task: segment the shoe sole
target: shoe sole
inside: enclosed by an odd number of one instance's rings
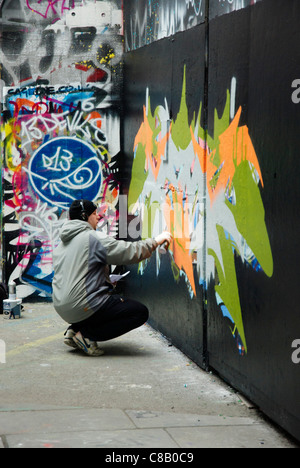
[[[67,338],[64,340],[64,344],[74,349],[78,349],[78,347],[76,343],[73,339],[74,338]]]
[[[100,349],[94,352],[84,344],[85,343],[81,341],[75,337],[74,335],[73,340],[77,347],[81,349],[86,354],[93,357],[93,356],[96,357],[100,356],[104,354],[104,351],[100,350]]]

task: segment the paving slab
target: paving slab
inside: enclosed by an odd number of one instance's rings
[[[293,446],[289,443],[287,443],[273,431],[262,425],[257,424],[253,426],[220,426],[200,427],[178,428],[167,428],[167,431],[178,444],[183,448],[232,448],[292,448]]]
[[[9,448],[107,448],[122,449],[163,448],[178,448],[178,445],[167,432],[162,429],[135,429],[133,430],[101,431],[66,432],[47,434],[28,434],[22,437],[19,435],[6,437]]]
[[[232,426],[236,425],[238,426],[258,424],[254,419],[248,418],[229,417],[223,416],[214,416],[194,414],[179,414],[163,412],[147,411],[134,411],[130,410],[126,412],[136,426],[140,428],[161,427],[167,428],[168,427],[182,427],[180,428],[198,426]]]
[[[135,425],[121,409],[87,409],[59,410],[42,411],[44,410],[31,411],[0,412],[0,434],[10,435],[11,434],[29,434],[31,433],[44,434],[65,432],[96,431],[107,430],[134,429]]]
[[[117,409],[100,410],[94,409],[66,409],[62,410],[48,410],[0,412],[1,430],[5,435],[5,445],[9,448],[108,448],[121,449],[162,448],[166,449],[227,448],[292,448],[293,444],[281,437],[276,430],[264,423],[260,423],[250,418],[225,417],[204,415],[178,414],[157,412],[123,410]],[[4,442],[0,447],[4,448]]]

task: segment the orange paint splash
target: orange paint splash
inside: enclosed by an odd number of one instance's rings
[[[179,191],[170,183],[169,188],[172,194],[166,196],[166,201],[164,205],[164,215],[167,225],[168,231],[172,234],[173,238],[172,243],[169,250],[173,252],[174,260],[179,269],[184,271],[189,281],[195,296],[196,296],[196,291],[193,268],[192,257],[190,253],[190,242],[191,244],[189,229],[189,215],[188,210],[185,209],[183,200],[184,194],[182,189],[179,185]],[[186,197],[186,204],[188,204],[188,200]]]
[[[238,127],[241,115],[242,108],[240,107],[235,117],[227,129],[219,137],[219,151],[220,165],[218,168],[213,162],[217,149],[210,153],[207,160],[207,186],[211,202],[213,202],[221,190],[225,190],[227,186],[231,188],[232,182],[236,169],[243,161],[247,160],[253,165],[257,172],[260,180],[263,186],[262,175],[256,153],[251,140],[247,126]],[[216,183],[211,185],[211,183],[218,169],[219,172]]]
[[[219,137],[219,147],[211,152],[202,144],[196,140],[193,130],[190,128],[194,152],[198,159],[203,173],[207,173],[207,187],[211,202],[212,204],[220,192],[228,187],[230,190],[236,169],[242,162],[246,160],[251,163],[257,172],[263,187],[263,180],[261,171],[257,156],[250,137],[248,127],[246,126],[239,127],[239,123],[241,115],[242,108],[240,107],[235,117],[229,126]],[[218,160],[218,165],[214,162]]]
[[[134,144],[134,148],[137,148],[140,143],[145,148],[146,160],[146,166],[145,168],[146,172],[151,168],[153,174],[156,182],[162,161],[162,159],[165,155],[166,146],[171,134],[171,127],[167,134],[162,138],[154,136],[155,132],[151,127],[146,111],[146,107],[144,105],[144,121],[139,130],[136,136]]]

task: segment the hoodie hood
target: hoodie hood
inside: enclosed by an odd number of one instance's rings
[[[60,232],[60,236],[61,240],[64,244],[69,242],[75,237],[84,231],[93,230],[92,226],[88,223],[80,220],[68,220],[63,226]]]

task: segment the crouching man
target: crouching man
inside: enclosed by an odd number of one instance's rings
[[[69,212],[69,219],[62,228],[60,234],[61,242],[54,251],[53,258],[54,268],[53,291],[53,301],[55,309],[64,321],[71,324],[65,334],[65,344],[74,348],[79,348],[89,355],[98,357],[104,353],[98,346],[97,342],[111,340],[141,326],[148,320],[149,312],[145,306],[139,302],[112,294],[113,287],[109,277],[109,265],[126,265],[138,263],[151,257],[152,253],[162,244],[171,242],[172,238],[170,233],[165,232],[154,239],[149,239],[144,241],[132,242],[119,241],[96,230],[100,217],[95,204],[87,200],[79,200],[72,203]]]

